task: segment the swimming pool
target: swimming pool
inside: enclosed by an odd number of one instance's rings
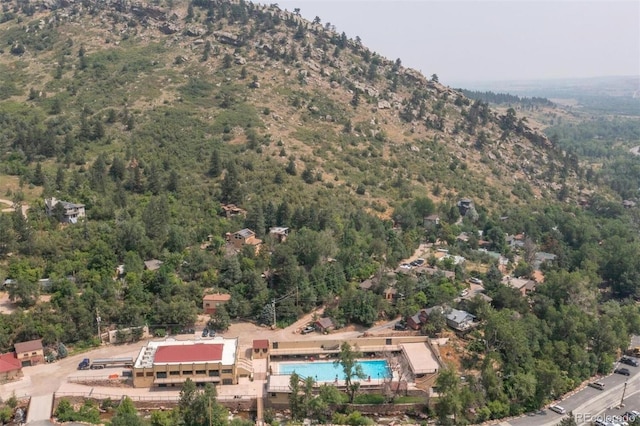
[[[332,362],[314,361],[316,362],[292,362],[278,363],[278,373],[286,375],[294,372],[303,377],[312,377],[318,382],[332,382],[337,378],[344,381],[344,375],[342,365],[336,365]],[[382,359],[374,360],[361,360],[357,362],[362,368],[364,375],[364,380],[370,379],[382,379],[391,377],[391,371],[386,360]]]

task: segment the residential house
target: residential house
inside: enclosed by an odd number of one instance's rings
[[[395,287],[388,287],[383,291],[383,295],[386,301],[394,302],[400,296]]]
[[[444,312],[443,308],[440,306],[435,306],[430,308],[422,309],[412,316],[407,319],[407,326],[414,330],[420,330],[423,325],[427,323],[430,315],[433,311],[437,311]]]
[[[22,367],[36,365],[44,362],[44,351],[41,338],[36,340],[28,341],[27,342],[15,343],[14,345],[16,357],[20,362]]]
[[[628,200],[623,200],[623,204],[622,202],[624,208],[631,208],[635,207],[636,203],[634,201]]]
[[[360,289],[365,290],[371,290],[375,283],[374,282],[374,277],[372,277],[368,279],[364,281],[363,281],[358,285]]]
[[[524,296],[535,290],[536,284],[534,280],[504,276],[502,282],[506,285],[516,289]]]
[[[243,209],[238,207],[234,204],[228,204],[224,205],[221,205],[221,215],[222,215],[229,219],[233,217],[238,216],[246,217],[247,211]]]
[[[332,320],[332,319],[327,317],[323,317],[314,322],[315,329],[322,333],[328,332],[335,329],[335,325]]]
[[[227,233],[226,238],[227,242],[231,244],[236,250],[241,250],[243,246],[249,245],[254,247],[257,252],[262,241],[256,237],[255,232],[247,228],[241,230],[234,233]]]
[[[162,265],[163,263],[162,261],[155,259],[151,259],[149,260],[145,261],[144,260],[145,270],[154,271],[158,270]]]
[[[60,220],[64,223],[77,223],[78,220],[86,216],[85,211],[85,205],[81,204],[76,204],[56,199],[55,196],[51,198],[45,199],[45,206],[46,214],[50,217],[56,215],[56,207],[59,203],[62,207]]]
[[[532,265],[534,269],[535,270],[536,270],[540,269],[541,265],[546,262],[553,262],[557,257],[555,254],[543,252],[536,252],[534,256],[534,260]]]
[[[0,382],[3,382],[16,379],[22,375],[22,363],[18,359],[15,352],[0,354]]]
[[[451,309],[445,313],[446,318],[446,322],[448,326],[457,331],[465,331],[471,329],[474,325],[475,316],[465,311],[456,309]]]
[[[271,227],[269,231],[269,234],[274,237],[279,243],[285,242],[289,234],[289,228],[287,227]]]
[[[433,228],[437,227],[440,223],[440,219],[439,215],[435,214],[434,214],[427,216],[423,217],[423,226],[426,228]]]
[[[427,275],[431,276],[442,275],[448,279],[453,280],[455,279],[455,273],[451,271],[444,270],[436,268],[432,268],[428,266],[421,266],[414,269],[416,275]]]
[[[512,248],[520,248],[524,247],[525,236],[524,232],[516,235],[509,235],[505,236],[505,242]]]
[[[202,300],[203,302],[203,309],[205,314],[215,314],[217,307],[225,304],[230,301],[232,295],[228,294],[216,293],[214,294],[208,294],[204,295]]]
[[[461,216],[465,216],[470,209],[474,208],[474,204],[472,200],[467,198],[463,198],[458,201],[457,206],[459,210],[459,212]]]

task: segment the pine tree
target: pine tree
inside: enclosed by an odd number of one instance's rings
[[[212,152],[208,174],[212,177],[219,177],[222,172],[222,163],[219,151],[220,150],[216,149]]]

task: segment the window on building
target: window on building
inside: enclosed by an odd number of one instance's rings
[[[384,344],[388,345],[392,345],[392,340],[391,338],[387,338],[386,341],[386,343]]]
[[[180,375],[180,372],[178,371],[171,371],[168,373],[172,376],[176,376]]]
[[[157,378],[167,378],[167,373],[165,372],[157,372],[156,375]]]
[[[206,374],[206,370],[196,370],[196,375],[204,375]]]
[[[223,379],[222,384],[225,385],[232,385],[233,383],[232,379]]]
[[[272,349],[278,349],[278,342],[273,342],[272,345]]]
[[[212,377],[218,377],[220,373],[219,372],[218,370],[210,370],[209,372],[209,376]]]
[[[181,373],[184,375],[192,375],[193,373],[193,371],[191,370],[186,370]]]
[[[275,398],[277,395],[276,393],[271,393],[271,397]]]
[[[34,356],[37,355],[37,351],[36,353],[35,351],[30,354]]]
[[[146,377],[153,377],[153,372],[146,372]]]
[[[232,369],[223,369],[222,372],[224,374],[230,374],[232,373]]]

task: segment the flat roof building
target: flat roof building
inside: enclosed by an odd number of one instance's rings
[[[212,383],[226,385],[237,384],[239,376],[249,376],[252,372],[251,364],[244,360],[238,361],[238,339],[218,337],[213,339],[200,341],[195,340],[185,341],[153,341],[141,349],[133,367],[133,377],[134,387],[154,387],[180,386],[189,378],[197,384]]]

